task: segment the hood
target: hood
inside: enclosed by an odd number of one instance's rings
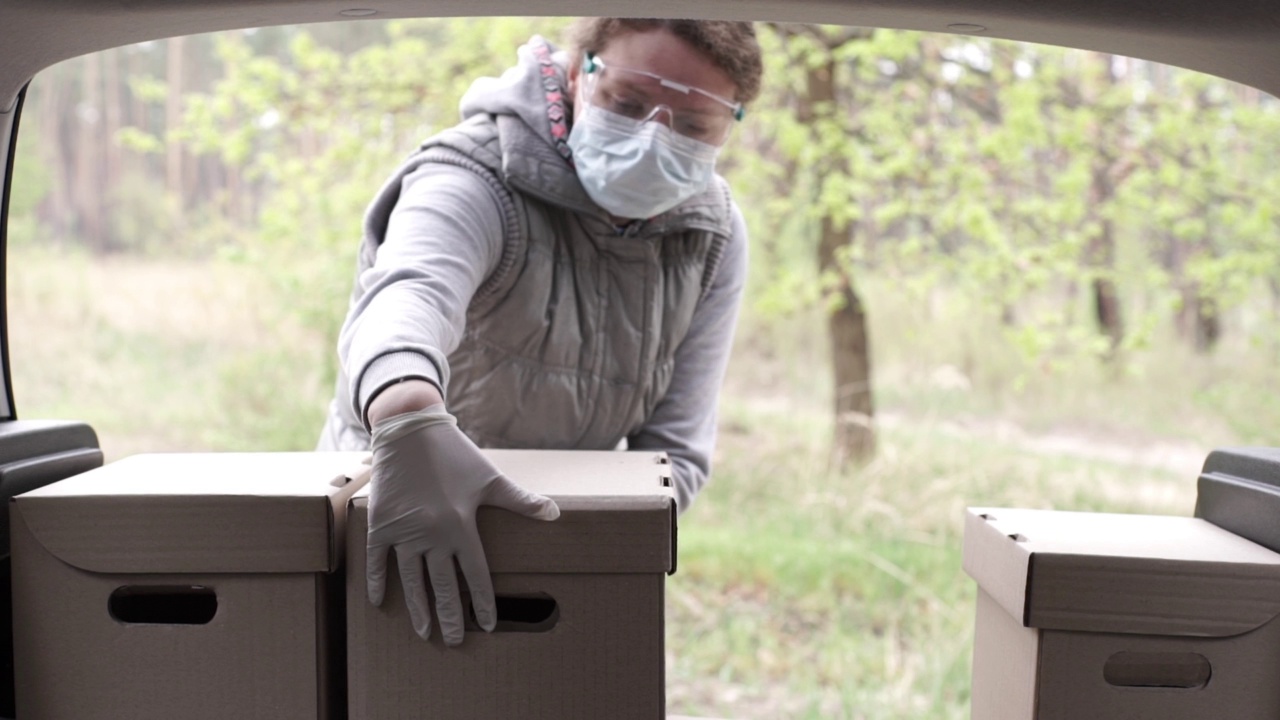
[[[549,145],[554,145],[551,134],[552,120],[550,104],[558,100],[567,109],[572,101],[567,88],[568,55],[540,36],[535,36],[517,50],[517,64],[507,70],[499,77],[481,77],[475,81],[461,99],[460,110],[464,120],[480,114],[518,118],[526,131]]]
[[[498,77],[483,77],[476,80],[462,98],[460,109],[464,121],[479,115],[493,116],[498,128],[504,179],[518,189],[553,203],[596,215],[601,211],[584,192],[573,168],[567,143],[571,100],[567,87],[568,55],[540,36],[535,36],[517,50],[517,64]]]

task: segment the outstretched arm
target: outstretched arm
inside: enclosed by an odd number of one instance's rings
[[[351,382],[348,399],[357,415],[371,428],[370,404],[382,391],[411,377],[428,382],[443,396],[448,386],[448,354],[457,348],[465,328],[466,310],[478,288],[500,263],[504,240],[501,205],[485,181],[465,169],[443,164],[427,164],[407,176],[374,265],[357,278],[362,290],[350,311],[339,340],[339,355]]]

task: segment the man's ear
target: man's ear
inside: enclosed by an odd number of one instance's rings
[[[566,75],[567,79],[566,88],[568,92],[570,105],[574,104],[576,100],[581,68],[580,58],[578,61],[571,62]]]

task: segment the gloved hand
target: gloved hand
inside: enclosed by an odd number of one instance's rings
[[[525,490],[501,474],[457,427],[456,419],[439,404],[423,410],[396,415],[377,423],[372,432],[373,467],[369,505],[369,528],[367,542],[367,587],[369,601],[377,607],[384,598],[388,549],[395,548],[406,603],[416,633],[425,640],[430,637],[431,617],[424,578],[424,560],[435,596],[442,637],[448,646],[461,644],[464,632],[463,610],[454,565],[455,556],[469,587],[477,621],[488,632],[494,628],[497,618],[491,578],[476,525],[476,509],[481,505],[493,505],[536,519],[555,520],[560,510],[551,499]]]

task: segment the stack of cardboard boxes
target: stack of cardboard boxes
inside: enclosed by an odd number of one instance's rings
[[[374,609],[364,598],[367,466],[361,453],[139,455],[17,497],[11,504],[17,709],[20,720],[159,720],[431,718],[469,719],[662,718],[664,710],[664,578],[675,566],[675,506],[666,456],[646,453],[523,451],[490,451],[489,458],[508,476],[558,501],[562,515],[550,524],[483,507],[478,520],[498,599],[498,625],[494,633],[472,632],[460,648],[445,648],[436,633],[428,643],[414,635],[393,572],[383,606]]]

